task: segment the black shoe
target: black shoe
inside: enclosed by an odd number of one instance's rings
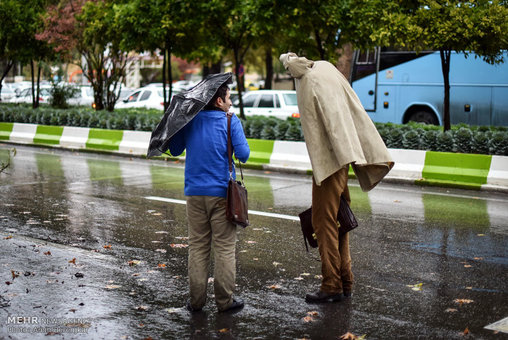
[[[312,293],[310,293],[306,294],[306,299],[305,297],[306,302],[322,303],[329,302],[338,302],[342,300],[342,293],[327,293],[320,290],[319,291]]]
[[[191,312],[198,312],[202,310],[202,308],[193,308],[191,305],[190,301],[188,301],[186,305],[186,309]]]
[[[236,299],[234,298],[232,303],[230,306],[223,310],[219,310],[219,312],[225,312],[229,311],[238,310],[244,307],[244,302],[243,300],[238,298]]]
[[[343,293],[343,297],[346,298],[351,298],[352,296],[352,292],[350,291],[344,291]]]

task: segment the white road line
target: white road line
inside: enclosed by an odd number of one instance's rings
[[[248,213],[254,215],[269,217],[289,220],[296,221],[300,221],[299,217],[281,214],[265,212],[252,210],[248,210]],[[185,205],[186,201],[185,200],[181,200],[162,197],[152,196],[146,196],[145,199],[158,201],[177,204],[181,204]]]

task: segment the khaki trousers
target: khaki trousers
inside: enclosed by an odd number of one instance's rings
[[[318,187],[313,179],[312,190],[312,222],[317,239],[322,266],[322,281],[321,290],[328,293],[341,293],[345,291],[351,292],[353,283],[353,274],[351,268],[351,260],[349,246],[349,232],[339,237],[337,221],[337,214],[339,207],[341,194],[344,194],[347,201],[350,202],[350,197],[347,184],[348,176],[348,166],[338,171],[323,181]]]
[[[226,219],[226,199],[221,197],[203,196],[187,196],[187,209],[189,244],[188,270],[190,293],[190,303],[193,308],[201,308],[206,304],[208,277],[211,251],[213,247],[214,255],[214,290],[216,303],[219,310],[225,309],[233,303],[233,292],[235,287],[236,265],[235,255],[236,239],[236,226]]]

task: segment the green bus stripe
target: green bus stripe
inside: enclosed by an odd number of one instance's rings
[[[63,133],[64,127],[62,126],[54,126],[38,125],[35,136],[32,143],[39,144],[43,144],[58,145],[61,137]]]
[[[113,130],[97,129],[91,128],[88,137],[86,144],[86,149],[94,149],[114,151],[118,151],[121,142],[123,137],[123,130]]]
[[[479,188],[482,184],[486,184],[492,157],[489,155],[465,154],[458,153],[436,152],[428,151],[426,154],[424,167],[422,174],[423,179],[430,184],[434,183],[439,184],[460,184]]]
[[[272,153],[273,152],[274,142],[273,140],[269,140],[247,139],[251,151],[249,159],[247,163],[262,164],[269,164]]]
[[[11,132],[12,132],[14,123],[4,122],[0,122],[0,140],[9,140]]]

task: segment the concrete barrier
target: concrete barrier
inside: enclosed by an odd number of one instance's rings
[[[386,181],[400,181],[423,185],[447,186],[474,189],[495,190],[508,192],[508,156],[497,156],[438,152],[415,150],[389,149],[390,154],[395,162],[395,166],[386,178]],[[109,130],[89,128],[48,126],[18,123],[0,123],[0,141],[15,143],[47,146],[83,150],[94,150],[145,157],[152,132],[134,131]],[[305,142],[296,142],[248,139],[251,150],[251,154],[247,166],[258,168],[294,172],[312,173],[312,169],[306,147]],[[174,158],[185,159],[184,155]]]

